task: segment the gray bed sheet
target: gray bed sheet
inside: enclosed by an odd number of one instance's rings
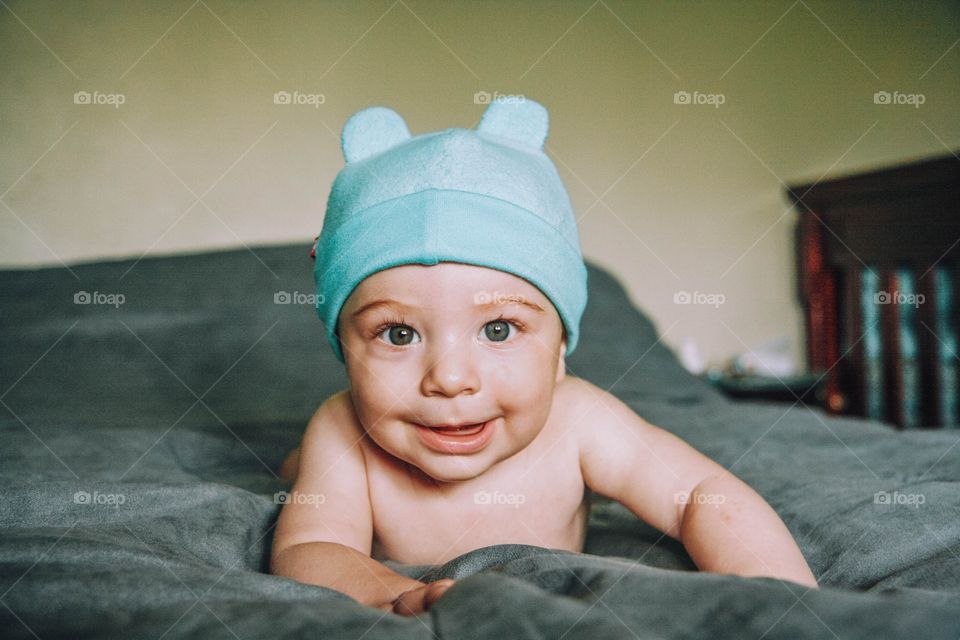
[[[340,593],[267,574],[269,550],[279,508],[273,494],[288,487],[275,477],[281,459],[298,442],[308,418],[323,398],[348,385],[342,366],[332,355],[309,299],[313,284],[307,246],[281,246],[0,272],[0,478],[0,638],[498,638],[958,638],[960,628],[960,432],[930,430],[902,433],[876,422],[830,417],[801,405],[732,402],[682,368],[610,273],[589,264],[589,300],[578,349],[568,361],[569,372],[609,389],[643,417],[675,433],[749,483],[776,509],[792,532],[823,588],[818,591],[770,578],[744,578],[698,572],[682,547],[609,500],[595,499],[584,555],[516,544],[481,548],[436,568],[390,564],[410,576],[453,577],[460,580],[428,614],[410,619],[364,607]],[[879,491],[892,496],[887,504],[874,499]]]

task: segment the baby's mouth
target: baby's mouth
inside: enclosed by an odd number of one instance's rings
[[[439,426],[427,427],[433,430],[448,435],[468,436],[476,434],[483,429],[485,422],[478,423],[459,426]]]
[[[421,442],[429,448],[440,453],[453,454],[469,454],[478,452],[488,445],[493,435],[498,419],[491,419],[481,423],[465,424],[457,426],[445,425],[430,426],[417,424],[417,433]]]

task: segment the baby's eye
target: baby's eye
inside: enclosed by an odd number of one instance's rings
[[[493,342],[502,342],[506,341],[508,337],[516,334],[516,327],[510,322],[503,320],[496,320],[486,324],[484,328],[484,332],[487,338]]]
[[[413,342],[413,337],[417,335],[416,331],[406,325],[401,325],[397,324],[386,328],[378,334],[378,338],[386,334],[385,342],[394,346],[405,346]]]

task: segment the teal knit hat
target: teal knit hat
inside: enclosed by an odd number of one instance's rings
[[[336,329],[340,311],[353,289],[369,276],[387,268],[411,263],[431,265],[446,261],[489,267],[516,275],[535,285],[554,304],[567,332],[567,356],[573,352],[578,342],[579,323],[587,301],[587,273],[580,249],[576,220],[566,190],[551,160],[542,151],[548,128],[548,112],[541,104],[521,96],[500,96],[486,110],[476,130],[453,128],[412,137],[403,117],[387,107],[369,107],[353,114],[342,129],[341,144],[346,164],[335,179],[329,198],[323,225],[315,247],[316,308],[337,359],[345,361]]]

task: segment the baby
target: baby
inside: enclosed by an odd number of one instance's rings
[[[346,163],[333,185],[321,234],[315,247],[318,308],[331,347],[345,366],[351,386],[326,400],[311,418],[300,447],[283,463],[282,474],[294,483],[276,528],[271,557],[271,572],[339,591],[364,604],[407,616],[426,611],[455,581],[445,579],[426,584],[393,571],[380,561],[436,565],[483,546],[514,542],[581,553],[586,533],[591,490],[618,501],[644,521],[681,542],[700,570],[748,576],[769,576],[816,588],[817,582],[789,532],[774,510],[750,487],[674,435],[647,422],[610,393],[565,372],[565,358],[577,347],[579,322],[587,302],[587,281],[574,214],[560,177],[542,149],[549,128],[546,109],[532,100],[513,97],[490,104],[475,131],[454,128],[413,137],[397,112],[378,106],[355,113],[343,128],[342,147]]]

